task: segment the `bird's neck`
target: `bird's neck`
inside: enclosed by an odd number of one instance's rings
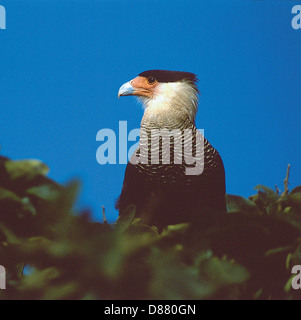
[[[198,103],[198,97],[196,89],[186,82],[178,82],[174,83],[161,83],[154,98],[142,100],[145,110],[141,125],[142,128],[153,129],[160,129],[164,128],[169,129],[184,129],[194,124]]]

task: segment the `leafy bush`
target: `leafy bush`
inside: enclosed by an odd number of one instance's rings
[[[0,156],[0,264],[6,268],[7,290],[0,290],[0,299],[269,299],[297,299],[301,293],[291,288],[291,266],[301,263],[301,186],[289,192],[286,184],[285,191],[281,194],[263,186],[256,186],[257,193],[248,199],[232,195],[227,196],[229,213],[195,224],[185,224],[168,226],[160,235],[155,227],[142,224],[135,216],[135,206],[129,206],[120,221],[114,225],[92,222],[87,212],[75,213],[74,204],[77,196],[78,182],[73,182],[66,186],[62,186],[47,178],[48,168],[42,163],[35,160],[13,161]]]

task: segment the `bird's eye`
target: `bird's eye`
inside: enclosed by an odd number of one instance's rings
[[[147,80],[149,84],[154,84],[156,82],[156,78],[152,76],[147,79]]]

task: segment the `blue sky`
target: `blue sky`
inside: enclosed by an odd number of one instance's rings
[[[196,127],[205,130],[205,136],[220,153],[224,161],[226,172],[227,192],[244,196],[253,194],[255,185],[263,184],[273,188],[276,183],[281,190],[288,162],[291,166],[290,188],[300,185],[301,179],[300,145],[301,111],[301,29],[295,30],[291,27],[292,7],[301,1],[244,1],[234,0],[174,1],[52,0],[0,0],[0,5],[6,6],[7,30],[0,30],[0,136],[1,154],[15,159],[30,158],[40,159],[50,166],[50,177],[63,183],[77,177],[83,182],[79,206],[92,209],[96,220],[101,220],[101,205],[105,205],[108,218],[113,221],[117,216],[113,203],[121,191],[125,165],[99,165],[96,160],[96,151],[100,144],[95,138],[99,129],[110,128],[118,134],[118,121],[127,121],[129,131],[139,126],[143,111],[132,97],[117,99],[117,93],[120,86],[144,70],[153,69],[165,69],[195,72],[198,76],[201,95]]]

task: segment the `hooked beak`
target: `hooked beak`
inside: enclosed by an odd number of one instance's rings
[[[136,90],[133,87],[131,83],[131,81],[124,83],[120,88],[118,92],[118,99],[121,96],[127,96],[132,95],[134,94]]]

